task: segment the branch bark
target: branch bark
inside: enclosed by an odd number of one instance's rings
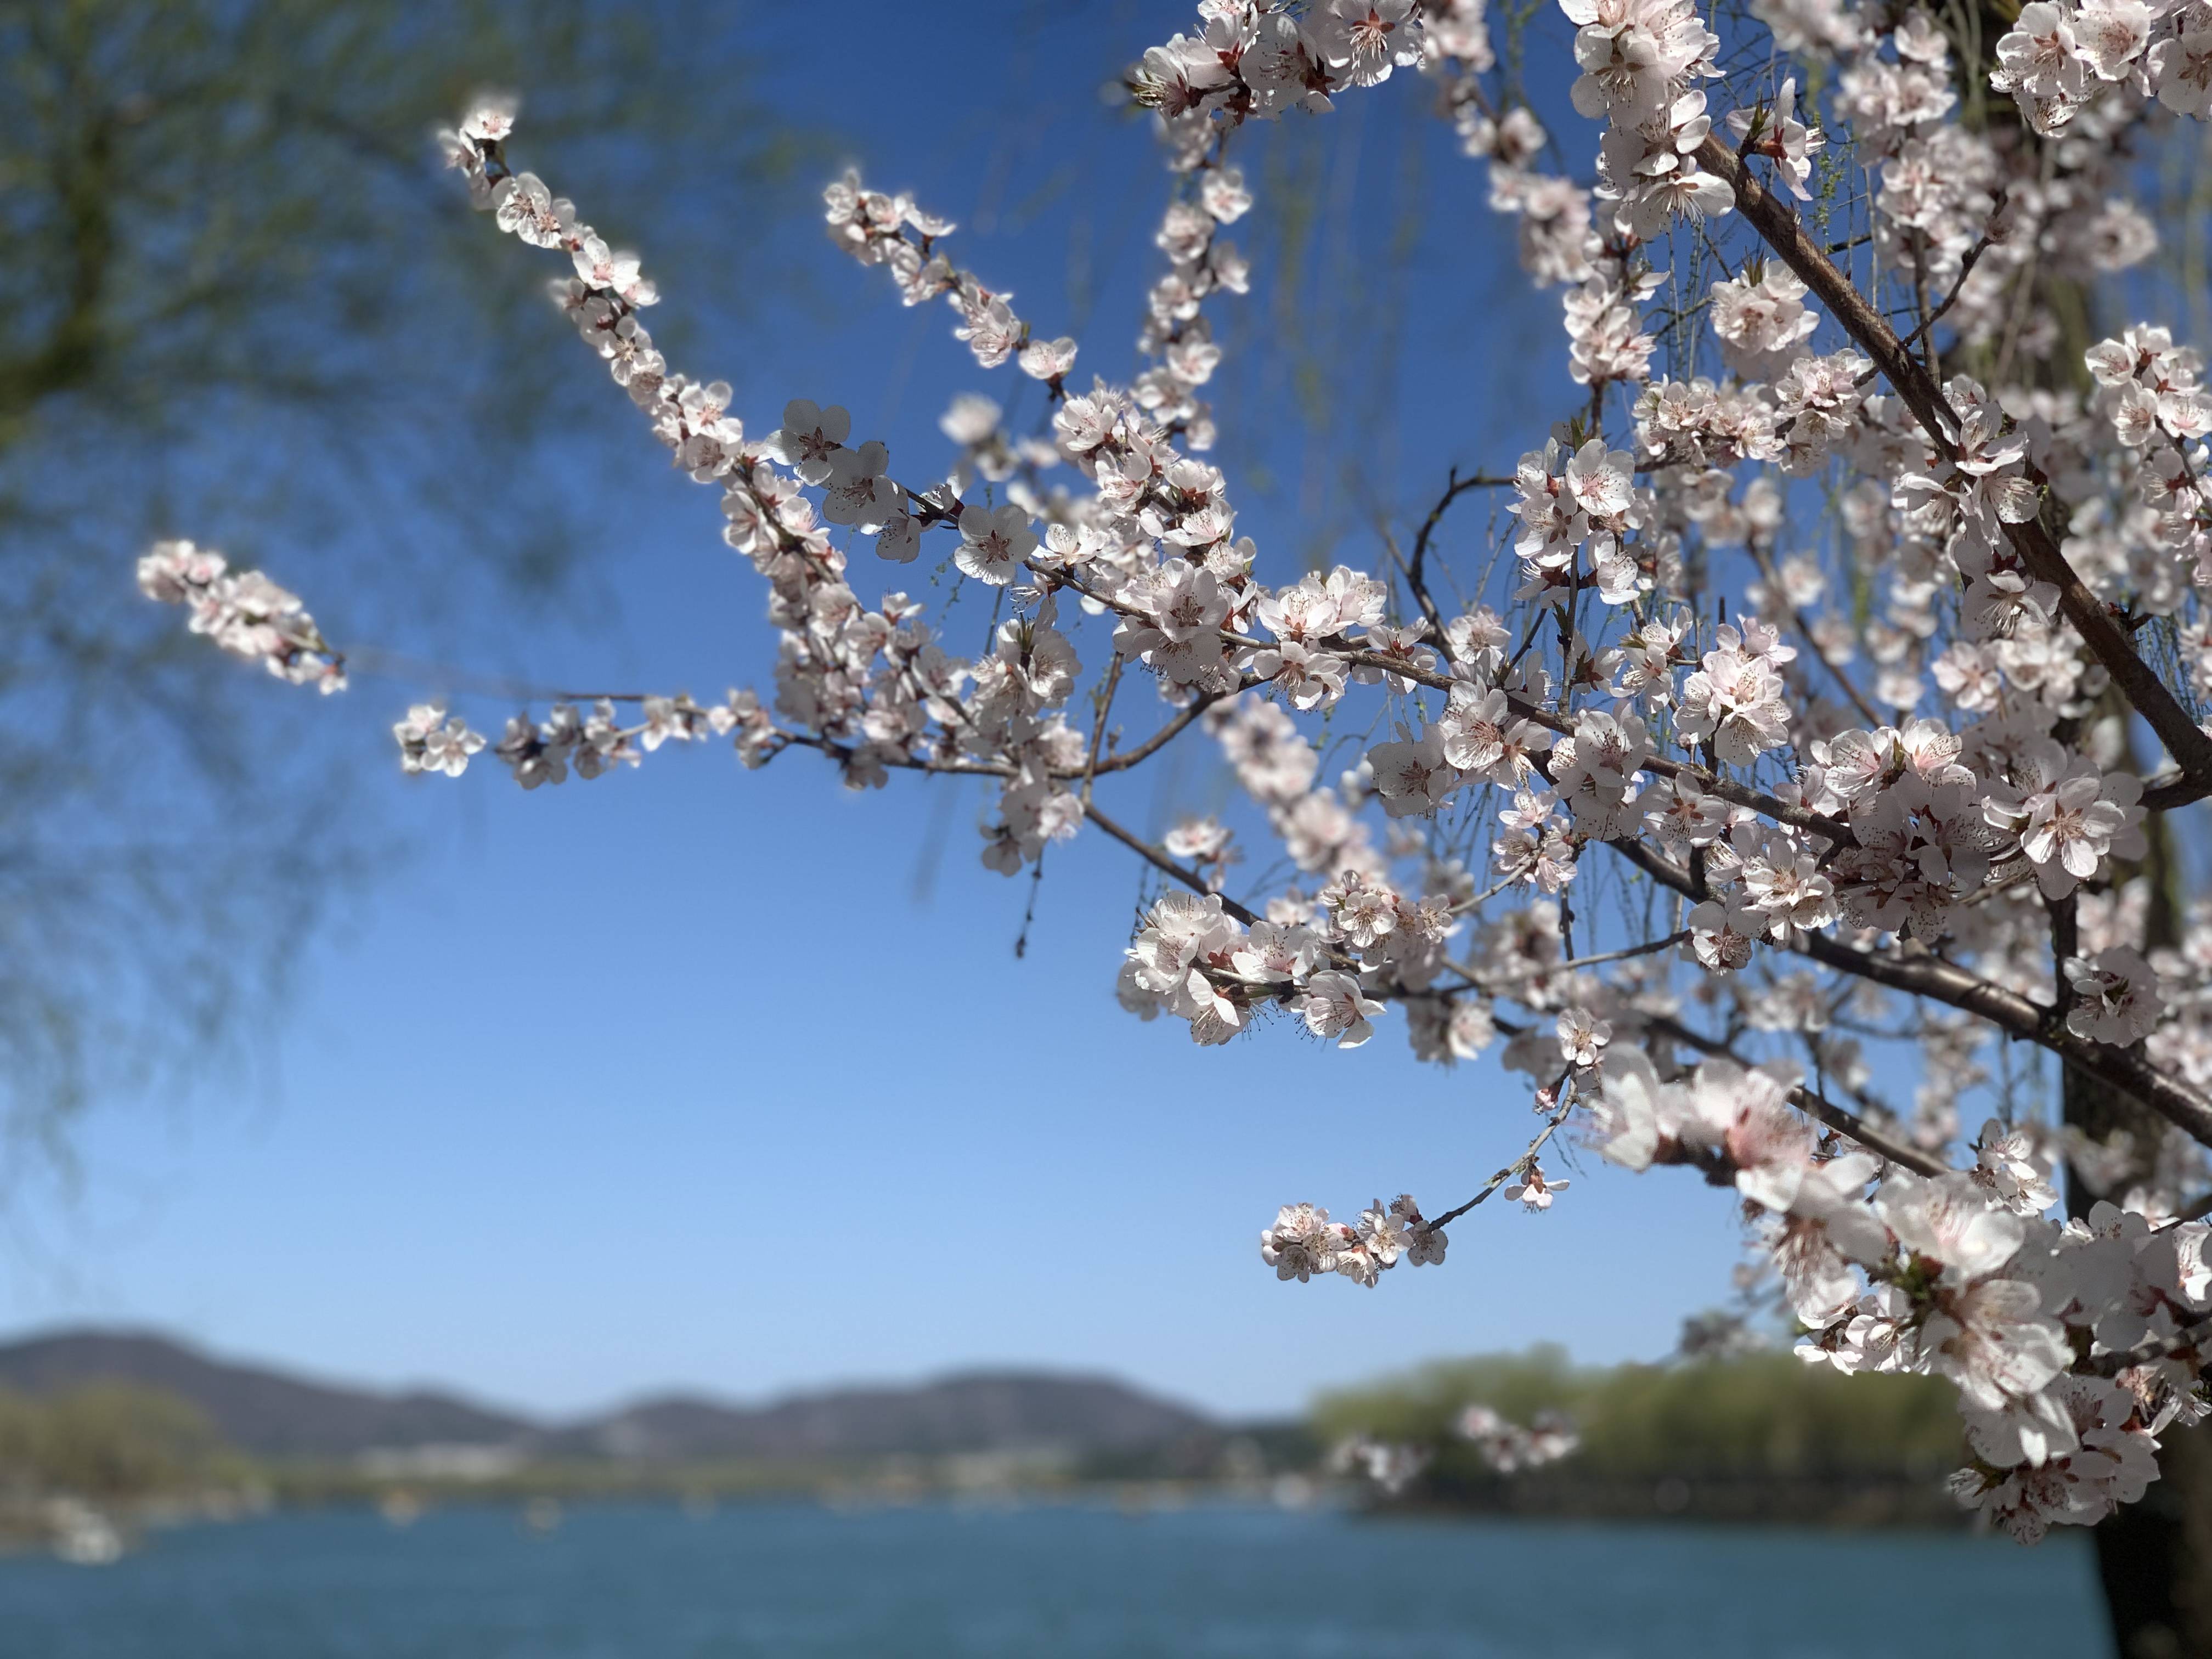
[[[1828,966],[1898,991],[1960,1009],[1984,1019],[2014,1039],[2031,1042],[2056,1054],[2069,1067],[2141,1102],[2204,1145],[2212,1146],[2212,1102],[2152,1066],[2139,1052],[2088,1041],[2066,1030],[2043,1007],[1960,966],[1933,957],[1903,958],[1861,951],[1827,935],[1800,931],[1787,948]],[[1606,845],[1662,884],[1686,896],[1695,896],[1690,873],[1636,842],[1608,842]]]

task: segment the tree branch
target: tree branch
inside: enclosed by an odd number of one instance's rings
[[[1178,864],[1162,849],[1131,832],[1093,806],[1085,812],[1089,821],[1137,854],[1158,871],[1194,892],[1205,896],[1219,896],[1224,911],[1249,926],[1261,919],[1254,912],[1225,895],[1216,895],[1200,874]]]
[[[1902,958],[1858,950],[1826,934],[1797,930],[1787,948],[1821,963],[1890,988],[1960,1009],[1988,1021],[2008,1036],[2049,1049],[2073,1069],[2143,1103],[2204,1145],[2212,1146],[2212,1102],[2151,1066],[2138,1050],[2091,1042],[2068,1030],[2029,1000],[1936,957]],[[1687,896],[1692,890],[1688,872],[1636,842],[1614,841],[1603,843],[1662,884]]]

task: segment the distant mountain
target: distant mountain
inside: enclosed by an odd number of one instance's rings
[[[166,1390],[197,1405],[233,1446],[262,1455],[347,1459],[368,1450],[439,1445],[513,1445],[545,1455],[674,1461],[711,1458],[789,1462],[1053,1448],[1079,1456],[1139,1451],[1214,1433],[1218,1426],[1204,1415],[1102,1376],[1013,1371],[961,1373],[912,1387],[853,1388],[793,1395],[754,1408],[678,1394],[653,1398],[574,1425],[550,1425],[435,1392],[386,1393],[313,1382],[262,1367],[224,1362],[156,1334],[88,1330],[56,1333],[0,1346],[0,1387],[41,1395],[97,1381],[120,1381]]]
[[[1125,1451],[1166,1443],[1214,1428],[1209,1418],[1104,1377],[1025,1372],[981,1372],[955,1375],[914,1387],[852,1389],[794,1395],[762,1407],[738,1407],[683,1395],[644,1401],[557,1436],[557,1447],[626,1458],[818,1459],[1053,1448],[1079,1454]]]
[[[382,1393],[313,1382],[264,1368],[221,1361],[165,1337],[146,1333],[88,1330],[56,1333],[0,1346],[0,1387],[40,1395],[98,1381],[124,1382],[161,1389],[186,1400],[204,1412],[228,1443],[246,1452],[276,1456],[345,1457],[366,1449],[445,1443],[511,1443],[534,1437],[537,1425],[436,1392]]]

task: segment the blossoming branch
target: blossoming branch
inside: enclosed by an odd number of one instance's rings
[[[1171,181],[1132,373],[1076,380],[1079,346],[957,259],[957,227],[849,173],[824,193],[830,240],[917,306],[942,302],[979,368],[1012,364],[1043,389],[1049,424],[1017,434],[987,398],[951,400],[949,466],[901,470],[843,406],[793,398],[772,429],[748,431],[725,383],[672,367],[643,321],[659,292],[541,179],[509,163],[514,108],[488,102],[445,139],[448,158],[498,228],[560,264],[552,300],[684,472],[719,493],[726,542],[761,574],[780,641],[773,695],[659,696],[517,712],[495,741],[429,702],[394,727],[406,769],[460,775],[485,748],[527,789],[634,765],[665,744],[728,736],[749,767],[808,748],[862,789],[897,770],[991,779],[981,858],[1012,876],[1087,826],[1129,848],[1164,884],[1129,941],[1115,990],[1124,1008],[1220,1045],[1277,1015],[1345,1049],[1395,1022],[1420,1058],[1446,1067],[1493,1049],[1528,1079],[1535,1118],[1480,1190],[1431,1215],[1407,1194],[1340,1223],[1315,1204],[1285,1205],[1260,1243],[1279,1277],[1352,1279],[1444,1261],[1449,1226],[1488,1200],[1551,1211],[1579,1151],[1633,1170],[1684,1166],[1740,1203],[1765,1292],[1815,1364],[1940,1374],[1957,1385],[1972,1459],[1955,1490],[2021,1538],[2105,1516],[2154,1479],[2157,1437],[2206,1415],[2212,1064],[2212,908],[2171,915],[2169,814],[2212,793],[2209,414],[2195,352],[2148,323],[2087,343],[2068,368],[2045,286],[2093,291],[2156,249],[2129,157],[2212,102],[2212,9],[2202,0],[2027,4],[1987,66],[1930,10],[1756,0],[1725,40],[1693,0],[1565,0],[1578,131],[1550,132],[1480,0],[1205,0],[1196,28],[1146,51],[1127,87],[1154,118]],[[1251,126],[1412,84],[1452,124],[1535,284],[1559,291],[1572,391],[1511,469],[1449,479],[1402,557],[1290,577],[1242,534],[1206,393],[1223,357],[1212,319],[1255,280],[1229,229],[1255,206],[1237,157]],[[149,555],[141,580],[228,648],[332,690],[341,671],[295,598],[181,544]],[[1243,802],[1149,841],[1109,814],[1100,788],[1182,741],[1216,744]],[[889,579],[931,549],[1003,604],[988,651],[963,656]],[[1511,521],[1506,580],[1451,602],[1448,515],[1479,491]],[[2096,1135],[2039,1112],[2014,1054],[2134,1111],[2139,1127]],[[1571,1432],[1482,1419],[1465,1429],[1502,1468],[1561,1455]],[[1342,705],[1386,733],[1331,778],[1316,732]],[[1912,1100],[1885,1098],[1875,1058],[1917,1054]],[[2097,1201],[2054,1218],[2060,1160]],[[1156,710],[1125,745],[1113,714],[1141,690]],[[1379,1479],[1410,1478],[1402,1456],[1367,1447]],[[1680,292],[1707,252],[1725,274]],[[1291,873],[1239,889],[1239,864]]]

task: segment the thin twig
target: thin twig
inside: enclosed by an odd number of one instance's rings
[[[1498,1171],[1471,1200],[1438,1217],[1423,1223],[1423,1231],[1433,1231],[1471,1212],[1516,1173],[1526,1169],[1579,1102],[1569,1096],[1517,1160]],[[1569,1067],[1554,1088],[1565,1091],[1571,1077],[1573,1067]]]
[[[1443,649],[1449,655],[1443,619],[1425,585],[1425,562],[1431,539],[1446,512],[1462,494],[1472,489],[1515,487],[1517,479],[1477,473],[1461,479],[1455,466],[1448,475],[1448,487],[1431,509],[1417,532],[1407,573],[1408,586]]]
[[[1098,697],[1097,711],[1085,769],[1080,798],[1086,810],[1091,803],[1093,781],[1097,774],[1112,703],[1119,684],[1124,659],[1117,651],[1113,659],[1105,684]]]

